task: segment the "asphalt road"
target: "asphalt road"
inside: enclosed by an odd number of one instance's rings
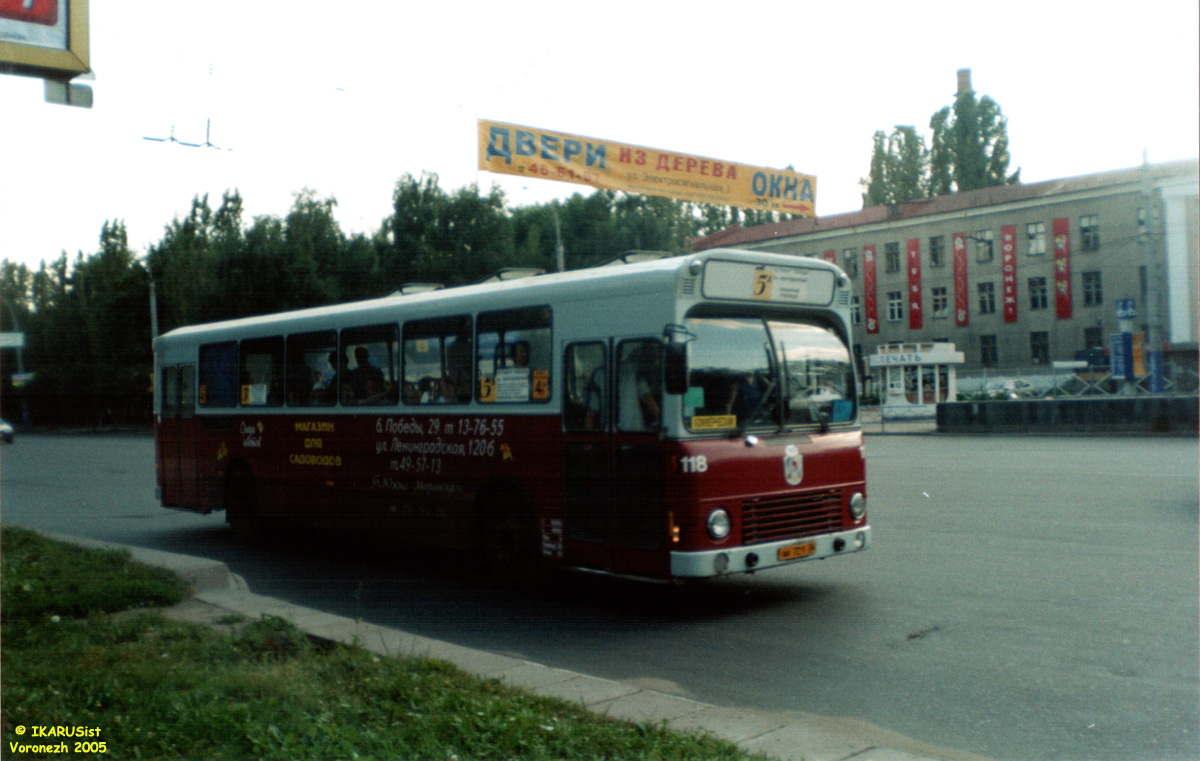
[[[251,548],[233,544],[220,516],[198,516],[157,508],[153,498],[152,440],[133,436],[24,436],[0,449],[0,520],[8,524],[218,558],[247,579],[253,591],[441,639],[726,705],[842,717],[874,724],[926,742],[1011,761],[1076,759],[1168,761],[1200,759],[1200,452],[1195,438],[869,436],[868,444],[869,509],[876,542],[868,553],[682,588],[669,588],[571,574],[515,590],[480,582],[457,570],[463,559],[366,545],[357,539],[303,534]]]

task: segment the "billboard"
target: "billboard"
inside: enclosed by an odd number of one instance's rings
[[[696,202],[759,209],[803,216],[815,216],[816,178],[789,170],[771,169],[541,129],[481,120],[478,124],[478,169],[496,173],[569,182],[614,190]]]
[[[88,19],[88,0],[0,0],[0,73],[12,73],[59,80],[65,80],[90,71]]]

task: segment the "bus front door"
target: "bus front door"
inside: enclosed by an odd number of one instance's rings
[[[658,341],[615,341],[611,339],[569,345],[566,349],[566,387],[564,415],[564,556],[568,564],[621,574],[660,577],[670,568],[665,546],[666,522],[663,512],[663,473],[658,435],[659,422],[647,407],[639,408],[650,415],[635,423],[632,405],[645,403],[636,397],[637,387],[658,389],[656,376],[651,384],[639,381],[635,350],[655,351],[639,345]]]

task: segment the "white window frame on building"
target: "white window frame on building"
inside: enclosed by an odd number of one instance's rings
[[[988,281],[977,283],[977,289],[979,314],[984,315],[995,314],[996,310],[996,302],[995,283]]]
[[[1050,362],[1050,346],[1049,333],[1046,331],[1034,331],[1030,333],[1030,340],[1031,360],[1033,364],[1048,365]]]
[[[857,278],[859,274],[858,250],[854,248],[843,248],[843,267],[849,277],[853,278]]]
[[[1043,310],[1048,308],[1048,291],[1047,278],[1042,276],[1028,278],[1029,304],[1031,310]]]
[[[980,335],[980,366],[987,368],[999,366],[998,345],[997,335]]]
[[[1082,273],[1083,295],[1084,306],[1101,306],[1103,303],[1103,284],[1101,271],[1086,271]]]
[[[944,286],[934,286],[931,290],[931,300],[932,316],[936,318],[946,318],[949,314],[949,307],[948,288]]]
[[[903,320],[905,316],[904,299],[904,291],[889,291],[887,295],[888,322],[899,322]]]
[[[935,235],[928,238],[929,249],[930,267],[941,267],[945,266],[945,236],[941,235]]]
[[[1047,245],[1046,228],[1044,222],[1026,223],[1026,236],[1027,246],[1026,253],[1030,256],[1044,256],[1047,252]]]
[[[897,272],[901,271],[900,244],[897,240],[896,242],[888,242],[884,244],[885,258],[885,271],[889,273]]]
[[[1100,234],[1100,222],[1098,213],[1080,216],[1080,231],[1081,251],[1086,252],[1094,252],[1099,251],[1101,243]]]
[[[975,261],[981,263],[990,262],[994,260],[994,235],[991,229],[975,231],[972,236],[972,240],[975,252]]]

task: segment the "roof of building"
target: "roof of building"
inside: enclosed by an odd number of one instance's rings
[[[736,225],[691,241],[692,251],[779,239],[868,225],[964,211],[979,208],[1064,194],[1139,183],[1142,176],[1142,166],[1027,184],[994,187],[888,205],[873,206],[858,211],[821,217],[804,217],[771,224],[743,227]],[[1188,173],[1196,174],[1199,166],[1196,158],[1150,165],[1151,179],[1157,179]]]

